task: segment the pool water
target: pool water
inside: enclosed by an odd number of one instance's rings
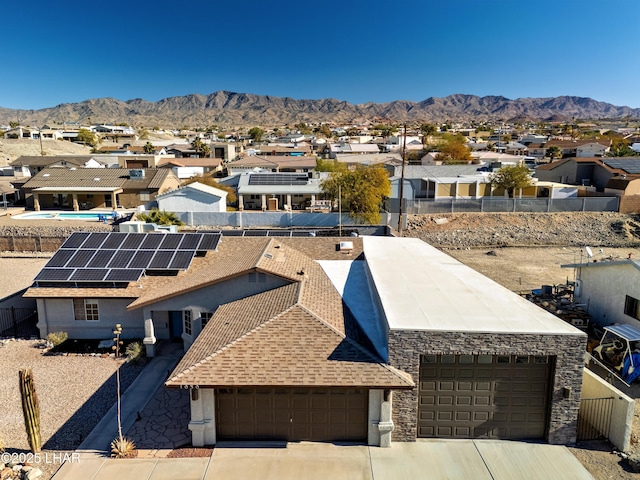
[[[57,219],[72,220],[99,221],[99,215],[105,215],[110,218],[112,212],[108,211],[103,212],[33,212],[25,213],[13,216],[14,219],[36,220],[41,219]]]

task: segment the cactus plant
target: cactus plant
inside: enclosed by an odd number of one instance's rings
[[[39,453],[41,449],[40,420],[40,412],[38,398],[35,390],[35,386],[31,369],[21,369],[19,372],[19,382],[23,412],[26,430],[30,447],[33,453]]]

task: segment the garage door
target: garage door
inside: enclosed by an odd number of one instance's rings
[[[293,441],[366,441],[368,418],[368,391],[363,389],[307,389],[283,388],[269,389],[238,388],[234,389],[217,389],[216,394],[216,421],[218,438],[222,440],[261,439],[271,439]]]
[[[538,439],[545,438],[549,407],[549,388],[552,370],[552,358],[544,356],[441,355],[422,355],[421,359],[418,414],[418,437],[455,438]]]

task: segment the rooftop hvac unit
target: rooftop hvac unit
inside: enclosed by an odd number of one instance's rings
[[[129,170],[129,175],[130,179],[141,179],[145,178],[145,171],[142,169],[133,169]]]

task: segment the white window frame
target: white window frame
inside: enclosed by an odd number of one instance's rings
[[[183,325],[184,333],[188,335],[192,335],[193,330],[192,319],[192,312],[189,310],[183,310]]]
[[[98,299],[92,298],[74,298],[72,302],[74,314],[74,319],[77,321],[84,321],[95,322],[100,321],[100,308]],[[82,302],[82,305],[78,305],[79,302]],[[79,314],[83,314],[81,319]]]

